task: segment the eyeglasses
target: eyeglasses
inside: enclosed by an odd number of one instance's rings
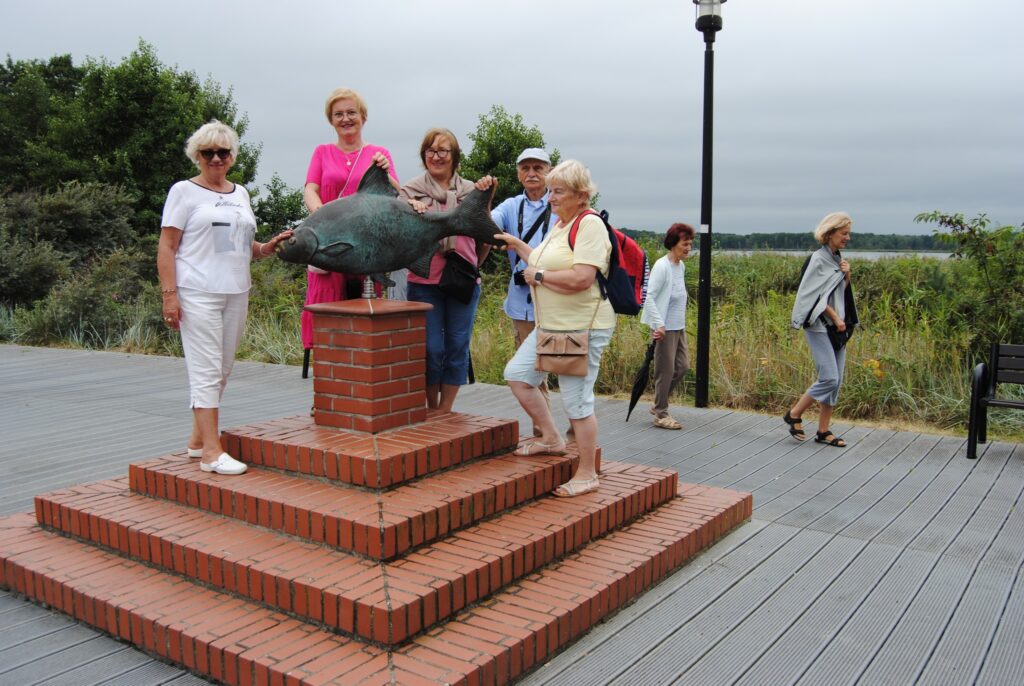
[[[332,113],[332,117],[339,120],[352,119],[357,119],[361,118],[360,112],[356,110],[352,110],[342,111],[339,110]]]
[[[232,155],[232,151],[228,149],[219,148],[221,149],[202,149],[198,151],[206,161],[211,161],[215,155],[222,160],[226,160]]]
[[[430,157],[436,157],[439,159],[447,159],[450,155],[452,151],[449,149],[434,149],[430,148],[425,151],[425,156]]]

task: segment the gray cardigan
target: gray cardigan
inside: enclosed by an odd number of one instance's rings
[[[791,316],[791,327],[802,328],[815,322],[822,314],[828,304],[828,297],[842,281],[844,277],[835,258],[825,245],[812,254],[806,270],[800,283]]]

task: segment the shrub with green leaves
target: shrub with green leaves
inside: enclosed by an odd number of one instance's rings
[[[85,269],[75,272],[58,282],[46,297],[30,308],[17,309],[13,318],[17,342],[29,344],[65,343],[90,348],[105,348],[118,347],[125,332],[136,322],[141,300],[149,299],[153,303],[142,308],[150,314],[143,320],[156,329],[162,328],[161,314],[155,286],[138,277],[152,257],[137,251],[119,250],[86,265]]]
[[[96,182],[68,182],[49,192],[30,191],[9,193],[0,197],[0,229],[24,243],[35,245],[45,243],[56,246],[75,267],[98,255],[134,245],[138,239],[130,224],[134,215],[132,195],[120,187]]]
[[[10,305],[31,303],[45,295],[57,280],[68,273],[68,260],[47,241],[30,241],[10,233],[7,228],[0,225],[0,245],[4,246],[0,253],[0,302]]]
[[[971,349],[977,359],[985,358],[993,342],[1024,343],[1024,262],[1020,257],[1024,250],[1024,223],[1019,227],[1008,225],[991,229],[991,220],[983,213],[968,221],[963,214],[949,214],[936,211],[917,215],[916,222],[938,223],[937,237],[953,247],[955,259],[971,267],[960,270],[951,308],[956,319],[971,335]]]

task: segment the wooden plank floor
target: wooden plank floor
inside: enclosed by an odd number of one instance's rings
[[[963,439],[837,424],[851,445],[844,450],[790,440],[779,418],[740,412],[675,408],[684,431],[653,429],[643,404],[626,424],[624,401],[599,400],[600,441],[608,458],[678,469],[682,479],[754,492],[754,518],[522,681],[530,686],[569,684],[1016,684],[1024,671],[1024,555],[1024,445],[991,443],[976,462],[965,460]],[[121,354],[0,346],[0,513],[31,510],[33,495],[71,484],[123,475],[131,461],[183,448],[189,426],[185,374],[182,360]],[[0,592],[0,684],[200,684],[205,682],[63,617]],[[224,397],[223,427],[308,412],[312,385],[295,368],[239,362]],[[507,388],[480,384],[462,390],[456,410],[525,420]]]

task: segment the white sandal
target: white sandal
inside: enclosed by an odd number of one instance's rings
[[[571,480],[561,485],[554,490],[553,494],[558,497],[573,497],[596,491],[598,490],[600,485],[599,480],[597,477],[587,480]]]
[[[566,447],[565,443],[560,441],[554,444],[545,444],[537,440],[519,446],[512,454],[518,456],[547,455],[564,455],[566,451]]]
[[[245,473],[248,465],[235,459],[226,453],[222,453],[214,462],[210,463],[200,462],[200,469],[205,472],[215,472],[219,474],[230,475],[237,475]]]

